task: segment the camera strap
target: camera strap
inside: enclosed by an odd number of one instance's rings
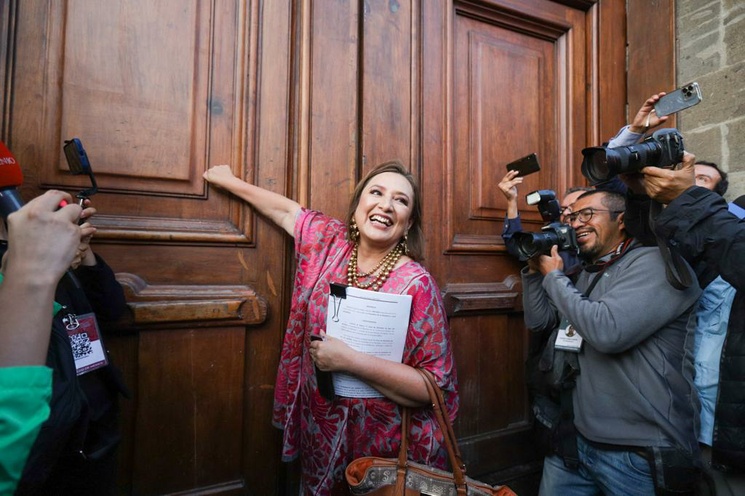
[[[649,214],[649,226],[654,234],[661,254],[665,262],[666,276],[669,283],[675,288],[679,290],[684,290],[691,286],[693,282],[692,272],[689,266],[677,250],[667,242],[663,236],[655,230],[656,219],[662,211],[663,207],[661,203],[651,200]]]
[[[622,257],[631,249],[638,247],[640,244],[632,244],[635,238],[628,238],[620,243],[608,260],[604,261],[599,261],[593,264],[590,264],[583,267],[583,271],[590,273],[598,273],[596,277],[594,277],[590,285],[585,292],[585,296],[588,296],[601,276],[603,271]]]

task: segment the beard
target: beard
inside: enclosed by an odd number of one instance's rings
[[[579,256],[583,261],[590,262],[594,262],[598,258],[604,254],[601,253],[601,246],[597,242],[591,245],[584,245],[580,246],[579,252]]]

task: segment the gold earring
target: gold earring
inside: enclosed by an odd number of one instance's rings
[[[349,239],[354,243],[358,242],[360,234],[355,220],[353,218],[350,226],[349,237]]]
[[[401,242],[403,246],[403,253],[408,256],[409,252],[408,243],[408,232],[405,232],[405,233]]]

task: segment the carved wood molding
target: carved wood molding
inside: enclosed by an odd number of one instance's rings
[[[507,3],[493,3],[480,0],[462,0],[456,3],[456,14],[478,19],[491,25],[502,26],[512,31],[525,33],[538,38],[554,41],[565,35],[572,26],[560,20],[549,16],[541,17],[537,12],[531,15],[521,3],[511,6]],[[556,2],[566,4],[573,8],[577,7],[576,2],[571,2],[571,6],[566,2]]]
[[[460,8],[463,6],[469,6],[478,8],[482,8],[490,10],[497,8],[503,9],[508,8],[504,5],[495,5],[493,1],[477,0],[458,0],[456,3],[456,8]],[[587,11],[596,4],[600,0],[551,0],[555,3],[564,5],[582,11]],[[519,4],[512,8],[519,12]]]
[[[455,233],[450,247],[447,248],[446,253],[451,254],[463,253],[466,254],[479,254],[508,253],[501,235],[482,235],[462,233]]]
[[[267,314],[267,301],[247,285],[149,285],[139,276],[128,273],[117,273],[116,278],[123,287],[131,314],[128,324],[137,326],[181,324],[188,322],[192,325],[203,326],[232,325],[259,325],[265,321]]]
[[[503,282],[491,283],[458,283],[446,285],[443,296],[444,304],[448,317],[461,316],[465,314],[501,311],[522,311],[521,286],[521,279],[515,275],[509,275]]]
[[[238,243],[253,246],[253,242],[247,236],[247,231],[240,230],[232,221],[226,220],[196,219],[168,219],[153,217],[137,217],[102,215],[96,215],[95,222],[97,230],[96,239],[125,240],[137,242],[145,242],[149,244],[160,243],[164,244],[177,243],[215,244]]]

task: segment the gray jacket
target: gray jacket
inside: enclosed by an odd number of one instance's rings
[[[585,340],[578,358],[580,370],[573,396],[575,425],[580,434],[593,442],[632,447],[659,446],[676,446],[693,454],[698,452],[695,430],[695,396],[691,382],[693,366],[691,359],[692,336],[687,340],[686,325],[690,312],[700,293],[697,285],[680,292],[667,283],[663,258],[656,247],[641,247],[632,245],[632,249],[602,272],[591,273],[583,270],[578,277],[576,287],[561,271],[554,271],[544,276],[523,272],[523,298],[526,326],[534,332],[556,327],[564,315]],[[588,298],[582,293],[599,273],[600,278]]]

